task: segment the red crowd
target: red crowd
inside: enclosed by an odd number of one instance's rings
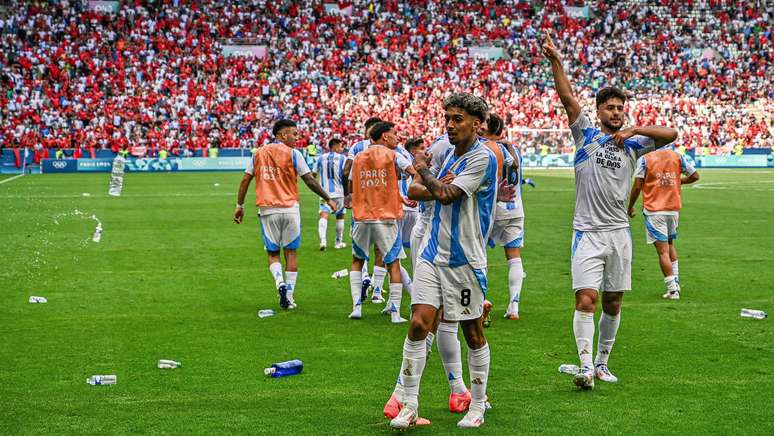
[[[664,124],[677,127],[686,148],[706,147],[709,153],[727,153],[735,147],[772,147],[774,101],[771,16],[761,1],[647,1],[595,2],[547,0],[542,5],[516,0],[472,2],[428,0],[347,1],[330,6],[318,1],[280,2],[253,0],[233,4],[227,1],[125,1],[116,14],[92,12],[82,2],[61,0],[45,2],[11,1],[0,24],[0,147],[73,148],[77,156],[103,148],[116,151],[129,146],[145,147],[153,153],[163,148],[177,155],[189,155],[198,149],[233,147],[251,148],[268,142],[272,121],[285,116],[296,120],[305,136],[300,145],[323,144],[334,135],[351,141],[362,134],[362,122],[373,114],[394,121],[405,136],[424,136],[429,141],[442,132],[441,102],[451,91],[469,90],[485,98],[507,121],[511,138],[530,150],[549,144],[552,151],[567,151],[560,134],[523,134],[524,129],[567,129],[566,119],[552,87],[550,72],[540,53],[541,35],[550,30],[564,54],[570,77],[587,110],[592,111],[595,90],[614,84],[632,95],[628,107],[630,124]],[[247,43],[266,47],[266,57],[229,57],[222,54],[224,45]],[[475,47],[488,47],[502,55],[498,60],[477,56]]]

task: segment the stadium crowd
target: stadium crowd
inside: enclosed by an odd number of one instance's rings
[[[226,1],[125,1],[116,15],[90,12],[81,1],[53,0],[46,2],[10,1],[0,16],[0,147],[77,148],[77,153],[102,148],[147,147],[151,154],[163,147],[177,156],[212,147],[252,148],[268,142],[273,119],[294,118],[305,136],[297,145],[324,144],[334,134],[350,141],[362,135],[362,121],[374,115],[396,122],[401,134],[432,139],[442,132],[441,100],[451,92],[471,91],[485,98],[508,122],[510,139],[518,139],[518,130],[568,128],[539,49],[539,33],[550,30],[566,55],[565,63],[586,108],[593,111],[593,93],[602,86],[618,85],[631,95],[628,113],[631,124],[669,124],[679,129],[683,145],[713,154],[728,153],[736,147],[771,147],[774,104],[771,16],[761,1],[657,1],[586,2],[591,18],[584,18],[566,5],[583,6],[583,1],[547,0],[541,5],[519,0],[473,2],[357,0],[338,4],[331,13],[322,2],[252,0],[236,4]],[[225,57],[221,48],[230,42],[266,45],[266,57]],[[503,49],[503,59],[491,60],[470,55],[468,47],[493,45]],[[551,151],[570,151],[571,143],[556,135],[548,141]]]

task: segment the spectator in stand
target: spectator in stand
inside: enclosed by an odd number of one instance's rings
[[[82,147],[88,156],[97,150],[144,146],[152,157],[164,146],[176,156],[203,154],[218,137],[220,148],[250,148],[268,143],[270,127],[277,118],[293,118],[305,134],[296,146],[318,145],[335,134],[350,144],[363,120],[373,115],[396,122],[398,131],[432,140],[442,132],[441,100],[451,93],[469,89],[490,102],[493,111],[503,114],[512,140],[524,129],[552,129],[563,125],[562,111],[539,54],[538,34],[545,28],[553,28],[561,50],[575,55],[568,73],[576,84],[581,105],[592,107],[595,90],[615,85],[629,92],[628,115],[632,124],[666,124],[678,126],[687,149],[703,148],[707,154],[731,153],[740,140],[743,148],[772,146],[771,115],[774,111],[771,12],[747,1],[572,1],[594,11],[589,19],[570,14],[561,0],[534,2],[515,0],[474,2],[399,0],[342,2],[329,13],[322,1],[274,2],[250,0],[236,4],[222,0],[207,2],[184,0],[144,6],[144,1],[123,2],[115,16],[86,10],[81,1],[65,0],[54,2],[10,0],[0,24],[0,147],[40,149]],[[266,57],[226,57],[221,50],[229,41],[266,46]],[[572,152],[567,134],[540,134],[535,149],[546,143],[551,152]],[[504,52],[501,59],[479,58],[468,47],[493,44]]]

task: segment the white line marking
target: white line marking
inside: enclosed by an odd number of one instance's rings
[[[3,184],[24,176],[24,173],[22,173],[4,180],[0,180],[0,184]]]

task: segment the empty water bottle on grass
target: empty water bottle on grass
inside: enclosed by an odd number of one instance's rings
[[[349,272],[347,269],[344,269],[337,271],[332,274],[332,278],[337,279],[346,278],[344,277],[349,277]]]
[[[299,374],[303,371],[303,362],[297,359],[295,360],[287,361],[274,364],[269,367],[264,369],[264,373],[266,376],[274,378],[288,376]]]
[[[35,296],[30,296],[28,302],[31,303],[47,303],[47,299],[45,297]]]
[[[741,311],[740,316],[744,318],[748,318],[761,319],[767,318],[767,313],[763,311],[759,310],[749,309],[743,308]]]
[[[261,309],[263,310],[259,310],[258,315],[259,318],[264,318],[274,316],[275,313],[274,310],[270,309]]]
[[[577,365],[571,364],[561,364],[559,368],[559,372],[562,373],[573,375],[577,374],[580,370],[580,369]]]
[[[101,224],[96,226],[96,228],[92,238],[93,242],[100,242],[103,230]]]
[[[117,379],[116,375],[94,375],[87,379],[87,383],[92,386],[101,385],[112,385],[117,383]]]
[[[157,367],[160,369],[174,369],[182,367],[182,363],[177,361],[171,360],[162,359],[158,361]]]

